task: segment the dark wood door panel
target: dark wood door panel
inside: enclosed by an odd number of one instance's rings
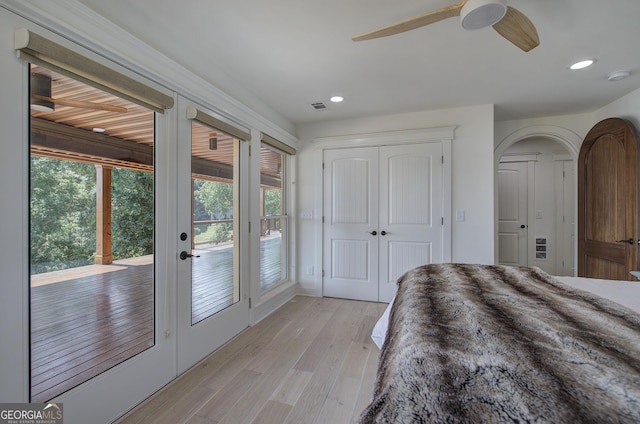
[[[590,278],[624,280],[628,279],[628,273],[626,270],[626,264],[608,261],[598,257],[587,256],[585,260],[586,266],[586,271]]]
[[[578,276],[611,279],[634,279],[628,272],[640,269],[637,240],[640,235],[638,212],[639,169],[640,155],[639,138],[636,130],[630,122],[617,118],[611,118],[599,122],[589,131],[582,145],[578,161]],[[620,243],[619,240],[633,239],[633,243]]]

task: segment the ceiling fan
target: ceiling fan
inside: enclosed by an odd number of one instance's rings
[[[527,52],[539,45],[539,38],[535,27],[525,15],[514,8],[506,5],[506,0],[460,0],[455,3],[378,29],[351,37],[353,41],[360,41],[389,36],[415,29],[449,18],[459,16],[463,28],[471,30],[483,28],[491,25],[499,34],[524,51]]]
[[[73,99],[61,98],[51,98],[51,90],[52,80],[51,76],[43,73],[39,73],[31,72],[31,109],[42,112],[54,112],[56,104],[78,108],[123,113],[128,112],[127,108],[109,104],[85,101]]]

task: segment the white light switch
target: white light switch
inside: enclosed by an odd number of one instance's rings
[[[465,221],[465,210],[456,210],[456,221],[461,222]]]
[[[304,219],[313,219],[313,210],[309,209],[307,210],[305,210],[301,211],[301,218]]]

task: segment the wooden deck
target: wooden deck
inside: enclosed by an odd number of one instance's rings
[[[111,265],[94,265],[32,276],[31,286],[31,402],[44,402],[88,380],[154,345],[153,266],[150,257],[118,261]],[[198,248],[199,258],[193,259],[192,323],[196,323],[231,305],[233,301],[232,270],[232,248],[219,248],[212,249]],[[261,240],[261,285],[264,290],[279,282],[280,259],[279,255],[280,237],[273,237]]]

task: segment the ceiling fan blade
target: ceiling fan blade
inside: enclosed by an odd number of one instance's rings
[[[532,22],[522,13],[512,7],[508,6],[506,14],[500,21],[492,26],[499,34],[524,51],[527,52],[540,45],[538,34],[536,29]]]
[[[44,96],[34,94],[32,97],[37,99],[55,103],[56,104],[73,107],[86,109],[107,111],[121,113],[125,113],[129,110],[123,107],[107,104],[84,101],[70,99],[52,98]]]
[[[459,16],[462,8],[468,0],[460,0],[454,4],[407,19],[378,29],[351,37],[353,41],[360,41],[389,36],[401,33],[421,27],[449,18]]]

